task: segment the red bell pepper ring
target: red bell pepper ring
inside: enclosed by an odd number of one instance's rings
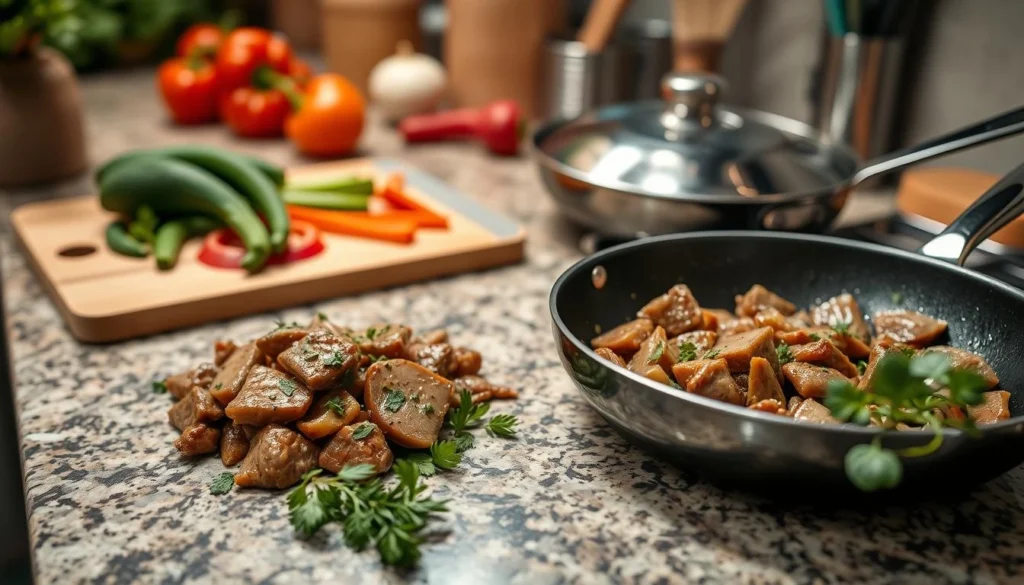
[[[209,266],[218,268],[241,269],[241,261],[245,253],[245,249],[235,233],[227,228],[222,228],[209,233],[205,238],[198,257],[199,261]],[[267,262],[268,266],[297,262],[319,255],[325,248],[318,229],[308,222],[292,219],[287,247],[284,252],[271,255]]]

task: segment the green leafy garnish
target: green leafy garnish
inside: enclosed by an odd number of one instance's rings
[[[385,387],[385,391],[382,405],[384,409],[394,412],[398,411],[406,402],[406,395],[400,390],[389,387]]]
[[[856,362],[856,367],[859,375],[864,375],[868,365],[868,361],[860,360]]]
[[[663,341],[659,341],[656,347],[651,353],[648,358],[648,363],[656,363],[662,356],[664,352],[665,348],[665,344]]]
[[[516,427],[519,421],[515,416],[507,414],[498,414],[491,418],[486,425],[486,430],[493,435],[500,437],[513,437],[516,433]]]
[[[153,393],[160,394],[165,394],[169,391],[164,381],[152,381],[152,389]]]
[[[329,522],[341,522],[344,542],[353,549],[360,550],[372,545],[378,550],[383,564],[406,567],[414,565],[420,557],[421,534],[434,514],[447,510],[446,501],[433,499],[422,494],[425,488],[420,482],[420,465],[412,461],[401,459],[396,461],[393,468],[400,481],[392,487],[387,489],[378,478],[366,481],[377,472],[372,465],[364,464],[345,467],[334,477],[322,477],[320,469],[307,473],[302,482],[288,497],[289,514],[293,527],[302,535],[312,535]]]
[[[317,312],[316,314],[317,318],[321,321],[328,322],[329,320],[328,316],[323,312]]]
[[[234,474],[227,472],[223,472],[215,477],[211,482],[209,490],[212,495],[223,495],[229,493],[232,489],[234,485]]]
[[[408,461],[417,467],[421,476],[428,477],[435,475],[437,473],[437,469],[429,452],[412,452],[401,459]]]
[[[363,422],[354,429],[351,436],[355,440],[361,440],[366,438],[371,435],[376,426],[374,423],[368,422]]]
[[[779,342],[781,343],[776,347],[776,351],[777,355],[780,365],[792,362],[794,358],[791,352],[789,345],[783,342]]]
[[[820,336],[815,333],[811,333],[810,332],[809,337],[812,341],[818,341],[820,340]]]
[[[345,415],[345,407],[340,398],[336,396],[328,400],[325,404],[326,409],[331,412],[339,416],[344,417]]]
[[[446,423],[453,431],[457,435],[467,429],[479,424],[480,420],[488,411],[490,407],[490,403],[473,404],[471,392],[463,388],[460,391],[460,404],[449,410],[446,419]]]
[[[341,351],[335,351],[330,354],[321,355],[321,360],[324,365],[330,367],[339,367],[343,365],[345,361],[344,356]]]
[[[453,439],[456,445],[457,451],[460,453],[467,451],[474,446],[475,440],[474,436],[466,430],[455,435]]]
[[[455,468],[462,461],[462,455],[459,453],[457,443],[453,440],[435,441],[430,448],[430,453],[434,465],[442,469],[450,470]]]
[[[719,350],[713,350],[715,349],[711,350],[710,350],[704,354],[703,359],[715,359],[719,356],[720,352]]]
[[[851,322],[838,321],[831,327],[835,332],[841,335],[849,335],[849,329]]]
[[[302,327],[299,323],[295,322],[286,322],[282,320],[275,320],[274,322],[275,326],[274,330],[271,331],[274,332],[284,329],[297,329]]]
[[[368,340],[373,340],[377,333],[377,329],[372,327],[368,329],[367,330],[365,335]]]
[[[297,384],[293,381],[289,379],[280,379],[278,385],[281,390],[286,396],[290,397],[296,392],[298,388]]]
[[[697,357],[697,348],[695,344],[691,342],[680,341],[678,354],[679,356],[679,362],[683,362],[695,360]]]
[[[433,405],[429,403],[426,404],[422,405],[421,404],[420,409],[421,413],[428,415],[432,414],[436,411]]]
[[[882,448],[877,440],[868,445],[863,444],[854,446],[845,456],[844,463],[847,474],[852,483],[859,489],[865,492],[872,492],[882,489],[892,488],[899,484],[902,478],[902,463],[894,451]]]
[[[893,304],[901,304],[903,297],[902,293],[898,291],[894,291],[891,295],[891,299]]]

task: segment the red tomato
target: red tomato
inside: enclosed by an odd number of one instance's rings
[[[249,87],[239,87],[233,91],[221,106],[221,115],[226,124],[237,134],[244,137],[276,137],[282,134],[285,122],[291,111],[291,106],[285,94],[278,90],[265,90]]]
[[[227,97],[234,89],[253,84],[253,75],[259,67],[265,66],[282,73],[288,73],[292,58],[292,51],[286,40],[264,29],[251,27],[245,27],[234,30],[226,36],[217,53],[216,63],[219,91],[222,99]]]
[[[208,23],[200,23],[191,26],[179,37],[176,46],[176,54],[180,57],[195,57],[214,58],[225,36],[224,31],[218,26]]]
[[[209,233],[205,238],[198,257],[199,261],[210,266],[220,268],[241,268],[241,260],[246,252],[238,237],[229,228],[222,228]],[[271,255],[267,262],[269,265],[295,262],[319,255],[325,248],[318,229],[310,223],[292,219],[287,248],[284,252]]]
[[[216,72],[211,63],[202,59],[190,59],[174,58],[163,63],[158,70],[158,87],[167,108],[176,122],[180,124],[199,124],[214,121],[217,116]]]

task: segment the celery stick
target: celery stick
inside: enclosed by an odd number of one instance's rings
[[[284,188],[308,191],[325,191],[351,193],[369,195],[373,193],[373,183],[371,179],[347,175],[345,176],[313,177],[305,179],[292,179],[285,184]]]
[[[364,211],[368,209],[369,194],[365,194],[342,192],[311,191],[292,189],[286,189],[281,192],[283,199],[287,204],[309,207],[338,210]]]

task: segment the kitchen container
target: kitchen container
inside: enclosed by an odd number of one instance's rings
[[[323,18],[322,41],[325,58],[329,69],[346,77],[366,96],[370,71],[379,61],[393,54],[399,41],[408,41],[418,50],[421,44],[421,35],[419,23],[420,0],[322,0]]]
[[[272,28],[286,36],[293,47],[300,50],[312,50],[321,48],[322,20],[321,0],[272,0],[270,6]]]

